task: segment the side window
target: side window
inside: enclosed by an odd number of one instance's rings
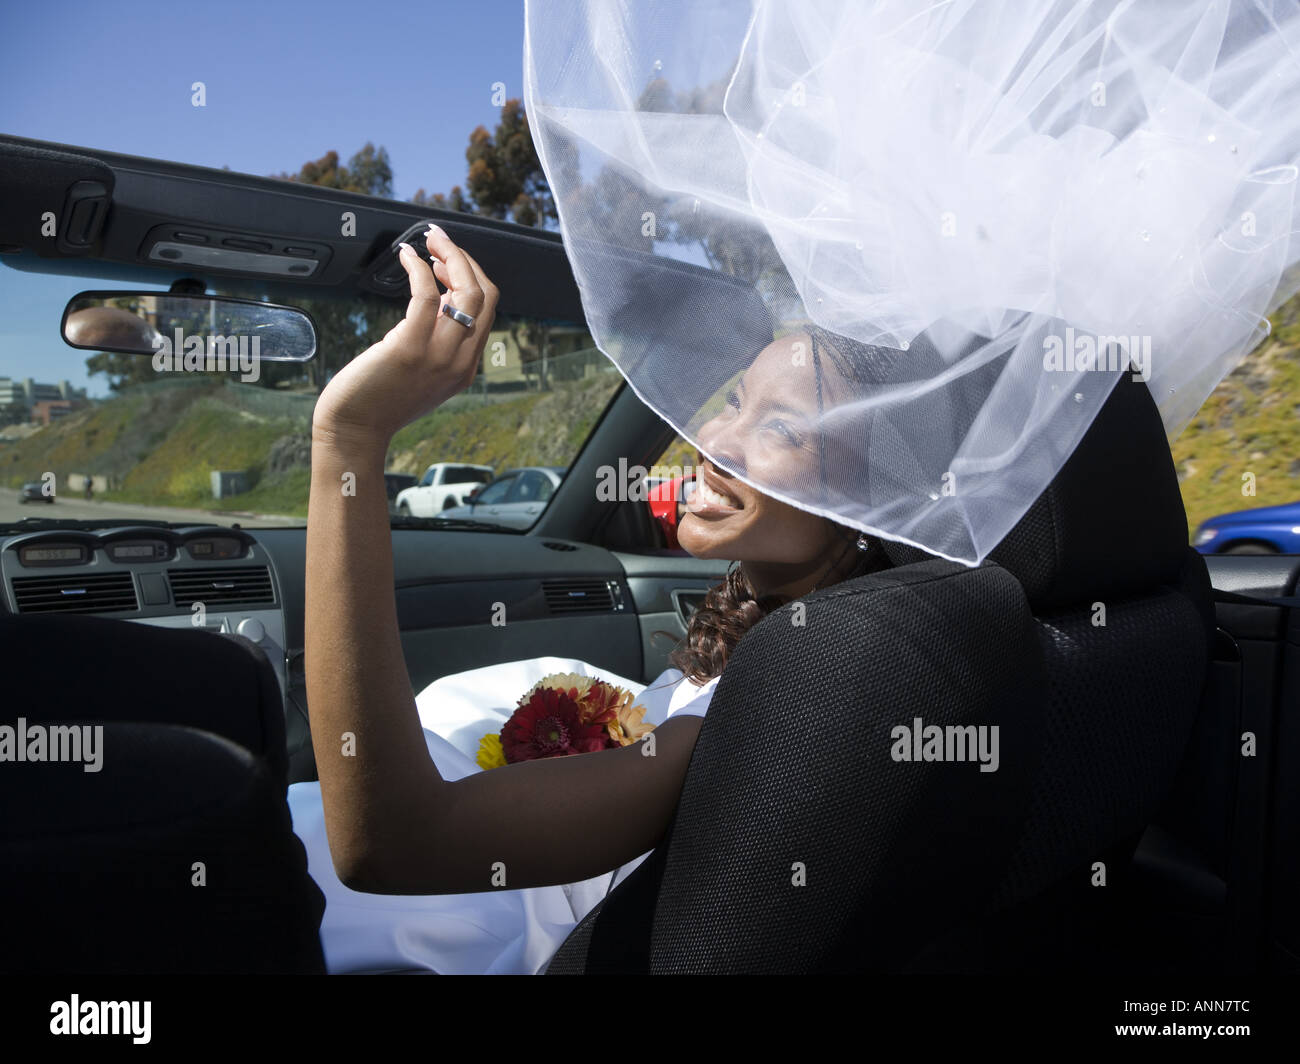
[[[1171,445],[1193,545],[1201,554],[1300,555],[1300,420],[1295,415],[1300,397],[1295,370],[1300,339],[1300,296],[1294,296],[1269,316],[1270,334],[1220,382]]]
[[[419,475],[424,471],[405,462],[444,463],[452,467],[440,482],[444,485],[483,484],[475,503],[500,504],[507,500],[499,490],[487,491],[501,474],[567,466],[579,452],[624,381],[616,366],[594,343],[584,323],[508,315],[499,308],[473,384],[430,413],[401,428],[390,442],[389,452],[395,469]],[[530,512],[548,504],[550,474],[520,489]],[[464,497],[470,487],[456,487],[451,493]],[[527,423],[531,431],[521,434],[517,430]]]
[[[514,475],[499,480],[485,488],[476,500],[476,504],[499,504],[505,501],[507,495],[515,485],[518,478]]]
[[[425,486],[425,487],[433,485],[437,472],[436,468],[430,468],[425,474],[420,482],[420,486]]]
[[[541,474],[541,483],[538,497],[539,501],[548,501],[554,492],[554,485],[549,477]]]
[[[681,518],[685,512],[688,489],[695,476],[695,448],[680,437],[675,437],[655,463],[647,471],[647,504],[658,536],[663,541],[657,545],[658,549],[684,553],[677,539],[677,531]]]
[[[542,484],[545,480],[544,475],[536,471],[524,472],[518,479],[518,482],[508,498],[507,502],[519,502],[526,503],[536,501],[541,497]]]
[[[443,484],[487,484],[493,479],[493,473],[488,470],[483,470],[468,466],[451,466],[446,469]]]

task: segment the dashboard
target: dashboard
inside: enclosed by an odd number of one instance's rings
[[[285,621],[277,574],[268,553],[251,534],[240,529],[218,526],[165,527],[121,525],[103,529],[45,529],[0,538],[0,587],[8,613],[84,613],[113,616],[141,624],[239,634],[263,648],[273,665],[283,694],[287,692]]]
[[[546,657],[578,658],[645,683],[661,672],[693,606],[725,573],[725,563],[677,556],[616,553],[591,544],[530,535],[490,535],[474,531],[393,529],[391,537],[397,622],[413,695],[443,675],[503,662]],[[214,525],[116,524],[0,530],[0,611],[15,615],[63,613],[86,614],[169,628],[190,628],[245,637],[262,648],[274,669],[284,701],[291,782],[315,779],[304,668],[306,545],[303,527],[244,529]],[[148,678],[127,675],[104,678],[109,688],[126,690]]]

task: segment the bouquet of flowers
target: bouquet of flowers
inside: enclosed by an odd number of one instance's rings
[[[653,730],[653,726],[642,723],[646,708],[634,704],[631,692],[598,679],[571,673],[556,673],[543,678],[519,700],[518,706],[499,733],[491,733],[481,738],[476,761],[484,770],[524,761],[616,748],[629,745]]]

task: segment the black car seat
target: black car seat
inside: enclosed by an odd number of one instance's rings
[[[14,727],[21,716],[27,728],[78,725],[103,728],[99,771],[85,771],[85,762],[8,762],[1,765],[0,902],[11,915],[0,965],[9,972],[180,973],[324,973],[319,931],[325,899],[308,874],[305,851],[292,830],[286,797],[288,767],[281,691],[265,652],[241,637],[161,628],[85,615],[0,616],[0,646],[10,710],[2,724]]]
[[[983,971],[1100,968],[1112,962],[1110,929],[1138,837],[1172,786],[1201,701],[1215,626],[1208,570],[1188,544],[1186,521],[1169,447],[1150,391],[1125,373],[1065,466],[983,565],[971,569],[899,544],[886,544],[895,567],[808,595],[801,626],[789,606],[771,613],[745,635],[719,681],[691,761],[679,806],[663,844],[578,925],[548,966],[548,973],[807,973],[841,971]],[[977,760],[900,760],[899,726],[923,733],[929,725],[999,729],[998,769],[984,772]]]

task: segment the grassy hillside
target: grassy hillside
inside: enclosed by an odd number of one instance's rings
[[[198,378],[168,382],[166,387],[150,385],[134,389],[122,396],[71,415],[0,451],[0,478],[11,488],[48,470],[57,474],[59,486],[66,484],[68,473],[94,472],[116,478],[125,476],[165,441],[170,426],[195,402],[213,394],[221,386]]]
[[[70,475],[89,472],[110,478],[111,490],[99,498],[150,505],[179,506],[305,516],[309,489],[310,397],[275,393],[249,385],[180,378],[137,386],[112,399],[54,423],[24,439],[0,447],[0,482],[12,489],[51,470],[64,492]],[[435,461],[462,461],[491,465],[565,465],[572,459],[622,378],[608,371],[576,382],[556,384],[554,390],[492,401],[464,395],[398,433],[390,453],[389,470],[418,473]],[[253,484],[249,492],[219,500],[211,498],[210,472],[214,470],[244,470]]]
[[[575,382],[558,384],[550,391],[490,403],[467,395],[406,427],[395,436],[389,451],[389,470],[421,474],[430,463],[451,460],[503,467],[529,465],[566,465],[572,460],[622,379],[617,373],[605,372]]]
[[[1202,520],[1219,513],[1300,500],[1300,297],[1283,306],[1272,318],[1274,333],[1222,381],[1172,446],[1191,533]],[[1255,496],[1243,496],[1243,477],[1247,473],[1254,474]]]

